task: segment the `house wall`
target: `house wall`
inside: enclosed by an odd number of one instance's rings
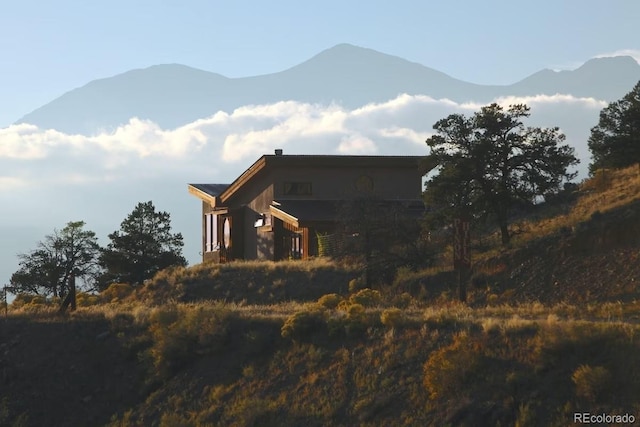
[[[275,184],[273,192],[275,200],[296,198],[303,199],[307,198],[318,199],[352,199],[370,194],[383,199],[419,199],[421,195],[421,176],[417,168],[367,168],[363,167],[355,168],[346,167],[322,168],[304,168],[289,167],[276,169],[273,173]],[[292,196],[284,194],[284,182],[312,182],[312,196]],[[368,192],[358,188],[357,181],[362,176],[370,177],[373,184],[372,191]]]
[[[246,185],[240,195],[233,202],[234,206],[244,205],[243,248],[244,259],[264,259],[273,260],[282,256],[275,247],[281,243],[275,239],[282,239],[282,232],[277,231],[284,227],[276,227],[275,218],[271,229],[253,227],[258,215],[269,213],[269,207],[274,199],[304,198],[333,200],[355,198],[370,194],[383,199],[415,199],[421,196],[421,176],[417,168],[329,167],[293,167],[287,166],[272,169]],[[287,196],[283,195],[285,182],[312,182],[312,192],[311,196]],[[305,256],[315,254],[315,231],[306,229],[305,235]],[[357,188],[357,180],[364,175],[370,178],[373,184],[372,192],[368,193]]]
[[[263,231],[258,228],[256,239],[257,239],[256,250],[257,259],[266,260],[275,260],[274,233],[271,227],[271,231]]]
[[[236,248],[243,258],[248,260],[257,259],[274,259],[273,252],[273,233],[264,229],[260,230],[254,226],[256,220],[258,216],[269,212],[269,207],[273,199],[273,193],[274,187],[272,183],[272,177],[270,172],[265,172],[255,179],[245,185],[242,190],[229,203],[229,207],[241,207],[242,225],[242,248]]]

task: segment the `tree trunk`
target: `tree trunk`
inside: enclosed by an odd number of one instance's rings
[[[68,292],[62,302],[60,308],[59,312],[62,313],[66,312],[67,308],[70,306],[71,311],[76,311],[76,296],[75,275],[71,274],[68,280],[69,284],[68,285]]]
[[[460,302],[466,303],[467,299],[467,285],[469,278],[470,274],[470,270],[465,267],[458,269],[458,284],[459,298]]]
[[[500,223],[501,239],[502,245],[505,246],[509,244],[510,242],[510,237],[508,228],[508,224],[506,220],[500,220],[499,223]]]
[[[365,262],[365,287],[372,288],[373,276],[371,273],[371,267],[372,255],[371,240],[369,231],[365,229],[364,236],[364,240]]]

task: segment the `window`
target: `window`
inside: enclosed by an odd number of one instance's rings
[[[214,214],[205,214],[205,252],[211,252],[219,250],[218,229],[218,216]]]
[[[283,194],[287,196],[291,196],[310,195],[312,194],[312,189],[311,182],[284,182],[284,189]]]
[[[303,255],[302,242],[302,235],[300,234],[292,234],[291,237],[291,245],[290,258],[295,259],[301,259]]]
[[[282,243],[283,255],[289,259],[302,259],[304,254],[303,251],[303,236],[301,233],[291,232],[286,232],[282,237]]]

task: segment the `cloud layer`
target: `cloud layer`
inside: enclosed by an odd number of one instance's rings
[[[325,106],[286,101],[268,105],[246,106],[229,113],[221,112],[173,130],[162,129],[154,123],[134,118],[114,132],[89,136],[64,134],[55,130],[43,130],[28,124],[14,125],[0,130],[0,192],[12,191],[31,186],[54,186],[64,184],[91,184],[121,180],[151,179],[168,175],[176,176],[185,181],[219,178],[232,179],[260,155],[273,152],[273,148],[283,148],[286,153],[359,154],[426,154],[425,140],[430,134],[433,123],[451,113],[471,114],[482,106],[474,104],[460,104],[447,100],[436,100],[427,96],[401,95],[385,103],[371,104],[352,110],[346,110],[336,105]],[[566,95],[511,97],[496,99],[499,104],[527,103],[532,109],[530,124],[538,126],[560,126],[567,135],[567,141],[578,149],[579,154],[584,158],[588,129],[596,123],[598,111],[607,104],[590,98],[577,98]]]

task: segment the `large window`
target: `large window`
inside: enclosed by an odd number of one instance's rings
[[[285,259],[302,259],[304,255],[303,246],[303,237],[302,233],[290,232],[286,232],[282,237],[282,248]]]
[[[312,193],[312,189],[311,182],[285,182],[283,191],[284,195],[289,196],[294,195],[292,196],[311,195]]]
[[[214,214],[205,214],[205,252],[211,252],[219,250],[218,227],[218,216]]]

